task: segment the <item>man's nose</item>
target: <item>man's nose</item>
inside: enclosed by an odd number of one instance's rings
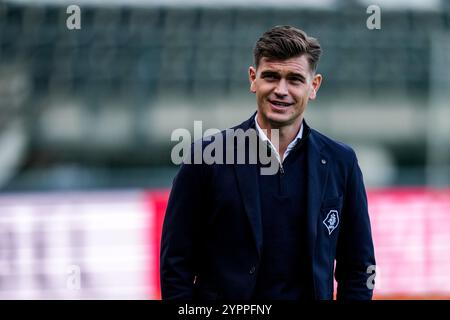
[[[288,92],[287,83],[285,79],[281,79],[278,83],[274,91],[275,94],[280,97],[284,97],[288,95]]]

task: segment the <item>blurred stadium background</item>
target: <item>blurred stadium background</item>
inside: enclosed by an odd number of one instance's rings
[[[244,6],[240,1],[208,0],[97,0],[70,1],[60,0],[0,0],[0,299],[159,299],[158,258],[160,230],[170,185],[178,167],[170,162],[171,132],[178,127],[193,130],[193,120],[203,120],[203,128],[226,128],[248,118],[255,109],[254,96],[248,92],[247,68],[252,62],[252,47],[260,34],[273,25],[292,24],[320,39],[324,52],[319,69],[325,78],[318,99],[310,104],[306,117],[312,127],[352,145],[357,151],[367,184],[379,275],[374,297],[378,299],[449,299],[450,292],[450,1],[288,0],[246,0]],[[81,10],[81,30],[67,30],[67,5],[78,4]],[[366,9],[371,3],[381,7],[381,30],[368,30]]]

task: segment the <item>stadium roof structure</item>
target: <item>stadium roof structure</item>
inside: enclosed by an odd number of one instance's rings
[[[31,5],[47,4],[56,5],[70,5],[74,4],[79,5],[96,6],[126,6],[149,7],[177,7],[181,8],[200,7],[215,7],[219,8],[236,7],[250,7],[254,8],[261,7],[297,7],[318,8],[327,9],[334,8],[341,0],[280,0],[248,0],[244,1],[240,0],[77,0],[75,4],[73,0],[6,0],[6,2]]]
[[[240,0],[77,0],[76,3],[72,0],[5,0],[5,2],[30,5],[70,5],[74,4],[85,6],[124,6],[147,7],[175,7],[179,8],[200,7],[213,7],[217,8],[236,7],[249,7],[253,8],[264,7],[291,8],[333,9],[339,7],[353,5],[367,6],[375,4],[373,0],[297,0],[248,0],[244,1]],[[434,11],[442,9],[446,0],[379,0],[375,3],[383,10],[411,10]]]

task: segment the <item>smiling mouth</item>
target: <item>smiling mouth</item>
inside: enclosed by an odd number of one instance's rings
[[[279,101],[269,100],[269,102],[273,105],[277,107],[288,107],[294,104],[292,103],[283,102]]]

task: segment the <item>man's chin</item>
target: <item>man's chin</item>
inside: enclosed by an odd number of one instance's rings
[[[273,128],[277,128],[286,126],[291,125],[294,121],[291,116],[284,114],[270,113],[267,118],[269,122]]]

